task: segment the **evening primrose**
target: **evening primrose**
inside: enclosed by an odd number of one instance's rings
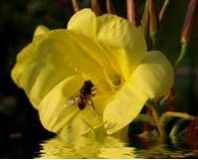
[[[37,109],[42,123],[45,128],[58,134],[63,136],[67,133],[82,135],[92,132],[98,132],[100,127],[108,134],[112,134],[116,133],[127,126],[140,112],[147,100],[156,98],[165,95],[172,85],[173,81],[173,70],[172,66],[166,57],[160,51],[147,51],[146,43],[142,34],[135,26],[126,20],[115,15],[105,14],[101,16],[97,16],[89,9],[83,9],[75,14],[70,20],[66,29],[50,30],[43,26],[39,26],[36,30],[32,42],[19,53],[17,57],[17,61],[12,71],[12,78],[18,86],[24,89],[32,104]],[[87,81],[91,82],[94,86],[86,88],[90,93],[82,93],[83,87]],[[84,104],[83,109],[78,106],[80,102]]]

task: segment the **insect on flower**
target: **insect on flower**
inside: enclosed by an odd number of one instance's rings
[[[94,84],[89,80],[87,80],[87,82],[86,80],[80,90],[80,94],[77,100],[77,103],[80,110],[84,109],[88,104],[90,102],[92,107],[94,108],[92,109],[95,109],[94,102],[93,104],[92,97],[95,96],[95,93],[93,93],[94,88]]]
[[[79,93],[74,96],[70,97],[70,98],[67,102],[67,104],[71,104],[70,105],[75,104],[80,108],[78,109],[83,110],[87,105],[91,105],[95,111],[95,106],[93,101],[92,98],[92,97],[96,95],[94,85],[90,80],[85,80],[83,84],[79,91]]]

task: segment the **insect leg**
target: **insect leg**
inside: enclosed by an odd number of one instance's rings
[[[96,108],[92,99],[90,99],[91,105],[92,106],[95,111],[96,109]]]

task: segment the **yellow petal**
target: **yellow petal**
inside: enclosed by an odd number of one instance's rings
[[[90,10],[92,9],[85,9],[81,10],[74,14],[69,21],[67,27],[67,29],[71,30],[75,30],[76,31],[81,32],[85,35],[89,37],[95,37],[96,31],[96,18],[95,14]]]
[[[36,29],[34,33],[34,37],[43,35],[44,34],[45,34],[50,31],[47,27],[43,25],[39,25]]]
[[[102,90],[106,87],[108,91],[108,86],[104,86],[107,85],[105,77],[108,79],[109,76],[107,72],[112,73],[111,67],[105,68],[103,63],[107,63],[106,58],[98,58],[97,54],[100,56],[101,50],[97,46],[97,45],[85,37],[84,35],[66,31],[67,30],[55,30],[46,33],[38,38],[35,38],[31,44],[27,47],[18,55],[16,64],[12,71],[12,77],[17,84],[24,89],[34,106],[38,106],[40,102],[49,91],[68,76],[74,74],[81,74],[86,79],[95,79],[94,85],[102,84],[98,88]]]
[[[63,137],[69,133],[76,134],[80,134],[78,135],[84,134],[88,132],[92,129],[96,128],[100,126],[102,122],[101,117],[92,107],[92,106],[87,105],[85,109],[81,110],[79,109],[77,105],[76,98],[78,98],[79,91],[84,81],[81,77],[77,75],[73,75],[68,77],[57,85],[51,90],[50,91],[41,102],[37,109],[38,109],[40,117],[40,119],[44,127],[49,130],[58,134],[59,134],[59,136]]]
[[[128,81],[121,89],[112,99],[106,107],[104,111],[104,117],[103,117],[106,129],[108,134],[113,134],[127,125],[138,115],[142,108],[145,102],[149,99],[151,99],[165,95],[172,85],[173,81],[173,69],[170,63],[165,56],[161,53],[153,51],[155,52],[150,52],[138,66]]]
[[[95,56],[92,51],[98,52],[100,50],[90,41],[84,35],[65,31],[67,30],[55,30],[42,35],[37,38],[34,38],[33,42],[20,53],[17,59],[17,63],[12,71],[12,77],[17,84],[25,90],[30,100],[36,109],[38,109],[41,121],[45,128],[64,136],[66,132],[71,132],[71,129],[76,131],[72,133],[84,134],[100,126],[101,124],[101,117],[91,106],[87,106],[83,111],[78,110],[76,99],[79,95],[80,89],[87,78],[94,79],[94,86],[96,80],[96,87],[101,79],[101,81],[105,82],[105,73],[103,65]],[[103,90],[101,86],[107,83],[101,83],[98,91]],[[79,44],[79,39],[82,40],[83,44]]]
[[[74,136],[76,136],[89,135],[90,137],[96,134],[96,130],[102,128],[103,121],[102,120],[102,116],[95,111],[91,106],[86,106],[86,108],[78,111],[77,115],[70,120],[66,125],[62,126],[62,130],[60,130],[57,134],[64,139],[68,139],[67,138],[68,133]]]
[[[82,78],[81,77],[77,75],[73,75],[66,78],[57,85],[52,89],[50,91],[42,100],[37,108],[39,112],[41,122],[45,128],[56,133],[60,131],[79,111],[78,107],[76,105],[75,99],[81,86],[83,82]]]
[[[169,90],[171,87],[173,83],[174,77],[174,71],[172,66],[169,61],[166,57],[165,55],[158,51],[152,51],[148,53],[148,54],[137,68],[133,74],[132,76],[133,78],[133,82],[132,80],[133,85],[137,87],[137,91],[144,93],[144,95],[150,99],[151,99],[165,95]]]
[[[118,63],[121,68],[121,71],[124,77],[128,78],[135,68],[145,55],[146,51],[146,46],[144,38],[142,34],[133,24],[122,18],[115,15],[107,14],[96,18],[98,19],[97,20],[97,38],[100,43],[105,46],[106,46],[111,49],[113,53],[117,58]],[[110,56],[113,57],[113,55]]]
[[[68,29],[77,31],[82,33],[91,39],[96,41],[107,51],[103,53],[117,65],[119,66],[117,70],[119,70],[124,78],[127,79],[132,71],[134,70],[136,66],[142,59],[145,55],[146,49],[146,44],[143,36],[139,30],[132,24],[123,18],[113,15],[107,14],[97,17],[94,14],[90,9],[83,9],[75,14],[70,20],[68,24]]]

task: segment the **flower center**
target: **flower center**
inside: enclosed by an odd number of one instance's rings
[[[113,78],[113,84],[116,89],[121,87],[122,83],[123,85],[123,80],[121,76],[119,75],[115,75]]]

